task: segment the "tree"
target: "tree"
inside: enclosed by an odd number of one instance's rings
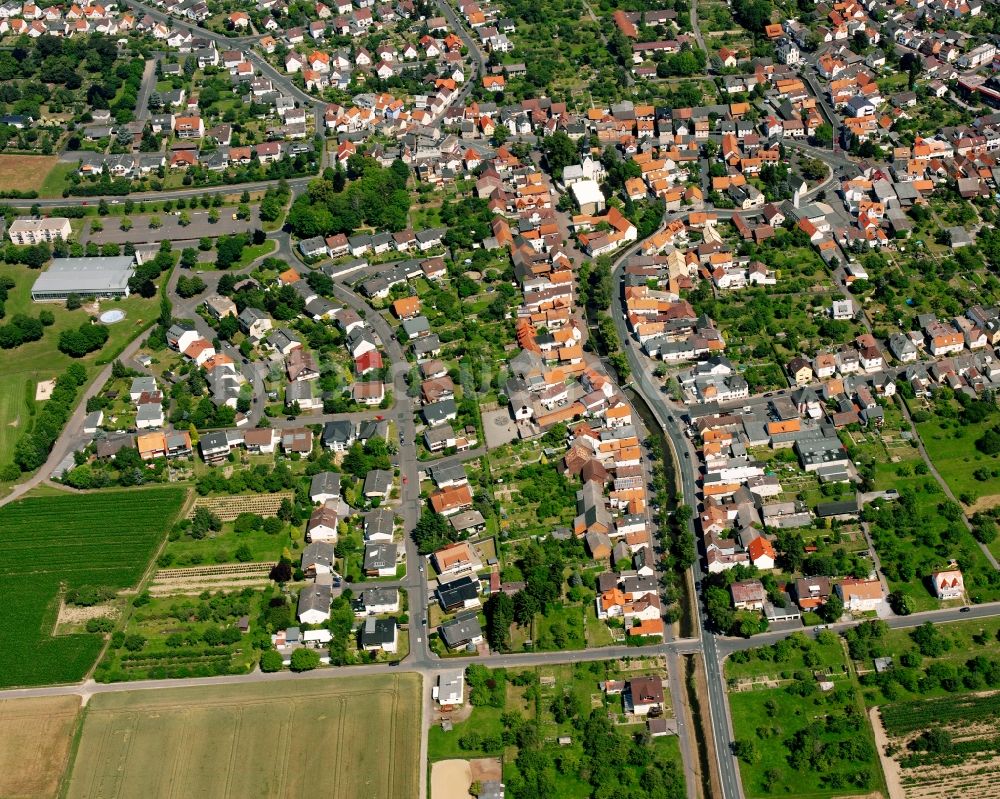
[[[1000,454],[1000,432],[995,428],[987,430],[980,438],[975,441],[975,447],[985,454],[991,456]]]
[[[269,649],[262,653],[260,660],[260,668],[262,672],[269,673],[280,671],[283,666],[283,659],[280,653],[273,649]]]
[[[292,576],[292,572],[291,563],[284,557],[272,567],[269,577],[276,582],[281,583],[288,582]]]
[[[577,148],[572,139],[564,131],[558,131],[543,139],[541,147],[550,171],[555,178],[560,179],[564,168],[578,161]]]
[[[817,612],[826,623],[834,623],[840,619],[844,611],[844,604],[842,599],[836,592],[832,592],[826,602],[819,608]]]
[[[514,617],[514,607],[512,597],[502,592],[491,595],[484,608],[487,619],[487,626],[486,635],[491,648],[495,651],[508,651],[510,647],[510,626]]]
[[[291,670],[294,672],[303,672],[312,670],[316,668],[320,665],[320,657],[318,651],[312,649],[300,648],[293,652],[291,658]]]
[[[425,507],[413,531],[412,536],[420,554],[428,554],[444,546],[453,541],[453,528],[448,523],[445,517]]]
[[[894,613],[901,616],[910,615],[913,611],[912,601],[910,597],[901,591],[897,590],[889,593],[887,598],[890,606]]]
[[[522,627],[526,627],[532,623],[534,616],[538,613],[540,608],[537,599],[531,594],[523,590],[517,592],[513,598],[513,619]]]
[[[734,743],[733,748],[734,754],[741,760],[750,765],[760,762],[761,755],[759,750],[754,741],[748,740],[739,740]]]

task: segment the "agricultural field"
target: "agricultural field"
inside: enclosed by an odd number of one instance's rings
[[[948,795],[987,796],[995,795],[1000,758],[1000,694],[992,693],[898,703],[881,707],[879,711],[889,744],[887,754],[891,759],[886,767],[896,773],[905,799],[926,799]]]
[[[91,587],[117,591],[134,585],[144,572],[152,556],[184,501],[185,491],[176,488],[80,495],[50,496],[24,499],[0,508],[0,572],[7,604],[0,632],[0,687],[67,682],[80,680],[92,666],[102,646],[101,636],[84,634],[51,637],[60,602],[60,591]]]
[[[58,163],[58,156],[8,155],[0,155],[0,192],[13,191],[27,192],[34,191],[41,191],[48,175]]]
[[[87,799],[91,797],[184,796],[241,797],[257,796],[407,799],[417,796],[421,683],[418,674],[398,674],[391,677],[364,677],[300,682],[129,692],[98,695],[91,700],[70,775],[66,799]]]
[[[0,700],[0,738],[3,742],[0,752],[0,796],[30,799],[55,799],[68,762],[80,701],[76,695],[25,699]]]
[[[678,740],[672,736],[648,738],[643,722],[624,715],[621,696],[607,696],[600,687],[599,682],[653,674],[666,677],[662,660],[647,659],[628,663],[612,661],[511,670],[492,670],[476,665],[466,671],[467,709],[433,718],[429,733],[428,752],[430,761],[475,757],[502,757],[504,781],[509,792],[565,799],[579,799],[596,795],[681,799],[685,792]],[[443,716],[452,718],[453,729],[446,731],[439,722]],[[535,739],[540,744],[522,752],[522,742]],[[670,719],[674,713],[667,702],[663,715]],[[558,738],[570,738],[570,744],[557,745]],[[604,767],[591,767],[598,760]]]
[[[735,729],[741,731],[735,746],[747,798],[787,795],[808,799],[886,791],[873,736],[860,695],[836,636],[824,632],[816,643],[803,636],[746,653],[727,663],[726,673],[735,688],[728,696]]]

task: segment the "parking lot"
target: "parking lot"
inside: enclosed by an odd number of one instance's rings
[[[127,231],[120,229],[120,218],[105,218],[103,230],[90,233],[89,240],[99,244],[110,243],[123,244],[127,242],[137,244],[161,241],[167,239],[174,241],[185,240],[195,240],[205,237],[215,238],[224,235],[253,231],[260,226],[259,206],[252,205],[249,219],[234,219],[235,209],[231,207],[219,209],[220,217],[217,222],[209,222],[209,212],[205,210],[189,210],[185,212],[134,215],[129,217],[134,225]],[[186,213],[191,222],[186,225],[180,224],[181,213]],[[160,227],[150,227],[149,221],[157,217],[160,222]]]

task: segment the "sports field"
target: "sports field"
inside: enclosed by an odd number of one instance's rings
[[[259,797],[350,799],[415,799],[418,795],[421,688],[419,675],[403,673],[391,676],[304,680],[101,694],[91,698],[69,781],[67,799],[146,797],[182,799],[196,796],[239,799]]]
[[[57,795],[61,780],[66,768],[80,700],[76,695],[26,699],[0,700],[0,793],[0,797],[18,797],[22,799],[48,799]]]
[[[40,191],[47,176],[58,161],[58,156],[0,155],[0,191]]]
[[[0,508],[0,595],[4,600],[4,612],[0,619],[0,687],[79,681],[93,664],[102,646],[101,636],[84,634],[52,637],[61,587],[68,589],[88,585],[121,589],[134,585],[145,570],[155,550],[183,505],[185,490],[177,488],[162,488],[133,491],[114,491],[82,495],[49,496],[24,499]]]

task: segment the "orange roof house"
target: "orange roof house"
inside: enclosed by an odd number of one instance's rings
[[[437,513],[448,515],[472,504],[472,496],[470,488],[467,484],[452,486],[437,491],[430,495],[430,500],[433,510]]]
[[[415,296],[399,298],[393,303],[392,308],[394,314],[400,319],[407,319],[418,315],[421,307],[419,298]]]
[[[143,460],[151,460],[158,457],[166,457],[166,438],[164,432],[154,432],[140,435],[136,438],[136,445],[140,455]]]

